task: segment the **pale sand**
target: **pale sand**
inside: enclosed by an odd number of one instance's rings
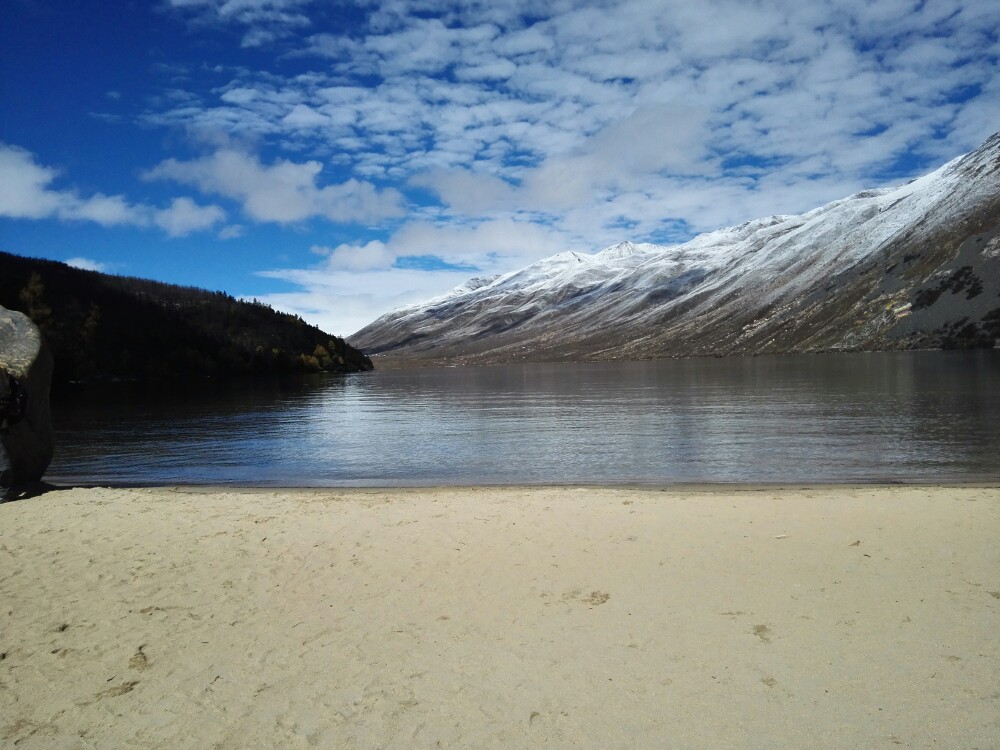
[[[1000,488],[826,488],[718,488],[653,490],[576,488],[307,491],[72,489],[0,505],[0,746],[19,748],[539,748],[998,748],[1000,739]]]

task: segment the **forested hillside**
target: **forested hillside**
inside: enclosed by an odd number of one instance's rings
[[[26,313],[39,326],[56,359],[55,382],[119,379],[170,380],[266,373],[315,372],[352,372],[372,369],[371,361],[359,351],[296,316],[279,312],[262,303],[239,301],[228,294],[82,270],[60,263],[0,253],[0,306]]]

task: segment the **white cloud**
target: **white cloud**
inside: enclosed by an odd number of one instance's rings
[[[171,236],[179,236],[208,228],[225,218],[224,212],[216,206],[201,207],[188,198],[176,198],[167,209],[159,209],[143,204],[132,204],[122,195],[109,196],[99,193],[84,197],[72,189],[55,189],[50,186],[58,177],[57,170],[36,164],[32,154],[18,147],[0,144],[0,174],[4,175],[0,183],[0,216],[18,219],[56,219],[68,221],[86,221],[108,227],[119,226],[159,226]]]
[[[423,221],[409,222],[386,243],[375,241],[357,245],[343,244],[333,248],[316,246],[310,248],[315,254],[325,256],[327,260],[312,268],[271,270],[261,275],[297,284],[302,291],[265,296],[261,299],[277,309],[296,314],[337,335],[346,335],[356,332],[380,315],[402,305],[421,301],[462,283],[474,275],[491,275],[515,270],[534,261],[576,245],[570,235],[541,225],[506,217],[466,226],[438,225]],[[476,266],[478,271],[447,269],[431,271],[394,266],[398,259],[415,256],[434,258],[452,266]]]
[[[154,219],[154,223],[165,231],[172,237],[184,236],[193,232],[209,229],[216,224],[225,220],[225,213],[219,206],[200,206],[187,197],[175,198],[169,208],[156,212]]]
[[[508,79],[516,73],[518,67],[510,61],[502,58],[497,58],[492,60],[459,68],[455,73],[456,79],[468,81],[485,81],[499,79]]]
[[[145,174],[146,179],[166,179],[194,186],[205,193],[216,194],[240,201],[246,214],[256,221],[286,223],[297,222],[316,216],[344,223],[364,223],[399,216],[403,213],[403,197],[394,189],[378,191],[371,183],[352,179],[340,184],[319,187],[317,180],[323,168],[318,160],[299,163],[281,159],[269,166],[263,165],[256,157],[231,149],[220,149],[210,156],[185,162],[169,158]]]
[[[342,244],[334,248],[314,246],[310,249],[312,253],[329,256],[324,270],[337,271],[342,270],[356,272],[391,268],[397,257],[385,244],[379,241],[373,241],[362,245],[356,245]]]
[[[298,315],[332,334],[346,336],[358,331],[373,320],[377,311],[387,311],[403,305],[421,301],[462,283],[469,278],[469,272],[441,271],[432,272],[404,269],[363,271],[358,273],[328,272],[317,270],[291,270],[265,271],[262,276],[278,279],[298,285],[303,291],[267,295],[257,298],[279,310]]]
[[[447,207],[462,214],[480,216],[506,211],[545,213],[555,222],[574,209],[598,209],[599,204],[634,191],[649,192],[651,177],[665,172],[674,175],[718,173],[718,166],[706,157],[706,112],[680,106],[655,105],[640,107],[597,133],[572,151],[549,158],[536,167],[521,171],[518,185],[485,172],[438,169],[413,177],[412,184],[433,190]]]
[[[287,79],[244,72],[221,97],[220,105],[160,113],[167,120],[261,136],[300,149],[324,143],[338,151],[335,158],[361,179],[402,182],[425,170],[450,169],[539,184],[543,193],[558,196],[555,184],[543,190],[547,171],[556,181],[571,173],[558,202],[573,204],[592,178],[583,179],[576,168],[594,166],[597,156],[580,162],[579,153],[587,140],[638,113],[664,108],[703,113],[690,157],[707,159],[700,171],[713,167],[711,149],[747,159],[777,157],[789,165],[819,156],[860,178],[913,149],[917,140],[935,139],[934,152],[969,149],[989,133],[993,122],[971,106],[974,126],[940,103],[960,84],[984,86],[997,77],[995,44],[986,31],[1000,14],[978,3],[945,0],[933,6],[908,0],[873,5],[851,0],[832,5],[765,0],[752,6],[733,0],[708,0],[702,4],[624,0],[604,8],[567,1],[546,6],[547,17],[524,27],[525,5],[516,2],[474,6],[444,2],[382,4],[369,17],[368,33],[342,35],[324,30],[303,40],[297,53],[322,57],[328,73]],[[648,146],[642,153],[629,144],[625,159],[644,166],[643,155],[685,157],[673,123],[659,132],[619,133],[620,139],[639,135]],[[911,121],[917,139],[881,134],[851,135],[871,129],[866,123]],[[859,161],[856,142],[870,142],[881,155],[875,162]],[[604,144],[612,168],[615,145]],[[950,110],[942,126],[933,113]],[[667,148],[657,151],[658,136]]]
[[[189,14],[194,22],[201,25],[236,25],[244,28],[242,47],[258,47],[288,36],[296,29],[308,27],[311,23],[308,17],[300,11],[313,0],[169,0],[170,7]]]
[[[497,210],[514,210],[517,205],[517,192],[514,186],[493,174],[476,172],[466,169],[457,169],[451,170],[438,168],[417,175],[410,181],[413,185],[430,189],[436,193],[444,203],[460,213],[472,216],[480,216]]]
[[[230,104],[239,105],[248,105],[252,103],[257,99],[262,98],[260,92],[254,88],[250,88],[237,86],[224,91],[220,96],[220,100]]]
[[[109,265],[92,259],[83,257],[74,257],[64,261],[68,265],[78,269],[105,273],[109,272],[110,267]]]
[[[476,268],[484,274],[509,271],[572,246],[580,247],[580,239],[560,230],[512,216],[505,216],[462,225],[421,220],[408,222],[392,235],[388,242],[372,241],[361,244],[344,243],[334,247],[312,246],[311,252],[327,257],[322,272],[384,270],[392,268],[398,259],[412,257],[433,258],[448,266]]]
[[[480,222],[467,224],[416,222],[406,224],[392,236],[388,245],[400,256],[431,256],[440,258],[448,264],[474,266],[491,273],[514,270],[522,265],[572,247],[580,248],[580,239],[564,231],[525,218],[519,219],[512,216],[501,216]]]
[[[352,28],[350,37],[325,30],[300,42],[298,53],[323,56],[329,65],[326,88],[314,78],[306,84],[287,78],[281,92],[296,102],[246,102],[245,118],[224,110],[188,112],[195,120],[297,140],[306,130],[326,128],[321,89],[343,87],[354,93],[347,119],[359,127],[357,145],[369,145],[370,152],[357,155],[365,174],[386,174],[431,165],[469,167],[488,146],[486,124],[500,130],[526,124],[526,132],[491,153],[491,167],[506,168],[504,161],[517,151],[533,164],[563,154],[626,113],[648,105],[681,104],[710,111],[708,140],[718,140],[760,98],[772,114],[760,128],[730,145],[752,155],[774,134],[777,143],[810,151],[846,149],[842,143],[827,144],[807,137],[817,127],[836,128],[881,110],[884,117],[911,116],[909,101],[925,136],[939,131],[918,114],[936,97],[935,82],[944,80],[943,66],[962,63],[961,80],[996,77],[990,30],[1000,15],[990,4],[947,0],[932,4],[906,0],[874,4],[853,0],[826,5],[767,0],[752,5],[734,0],[707,0],[701,3],[624,0],[602,7],[578,1],[545,5],[545,17],[525,29],[523,15],[538,15],[538,7],[515,3],[480,5],[428,2],[381,5],[370,13],[367,34]],[[247,19],[266,10],[305,13],[306,4],[250,2],[241,11]],[[468,106],[502,106],[506,111],[490,124],[469,116]],[[183,0],[222,18],[224,4],[216,0]],[[800,100],[812,106],[791,116],[782,105],[795,103],[788,91],[809,94]],[[331,143],[344,143],[347,132],[316,133]],[[407,145],[402,151],[387,149],[383,140],[390,136]],[[266,78],[248,73],[241,86],[259,86]],[[374,73],[381,82],[342,87]],[[277,78],[269,74],[267,85],[274,88]],[[411,95],[390,102],[401,91]],[[868,93],[856,90],[863,80]],[[230,8],[229,19],[241,17]]]
[[[226,240],[239,238],[245,235],[245,228],[241,225],[228,225],[220,230],[218,234],[219,239]]]
[[[47,186],[58,176],[55,170],[37,165],[29,153],[19,148],[0,144],[0,172],[4,176],[0,183],[0,215],[15,218],[39,219],[56,214],[65,203],[77,200],[74,196],[50,190]]]
[[[303,104],[298,104],[286,115],[282,118],[281,123],[286,126],[293,128],[310,128],[323,127],[330,124],[330,118]]]
[[[674,174],[703,173],[714,170],[713,165],[704,159],[708,147],[704,113],[681,106],[660,105],[640,108],[596,134],[574,153],[549,158],[524,178],[526,204],[557,211],[581,207],[593,202],[595,198],[629,191],[645,185],[648,176],[667,171]]]
[[[108,196],[98,193],[86,198],[80,198],[74,193],[59,193],[62,204],[57,212],[59,218],[74,220],[90,221],[105,226],[128,225],[146,225],[148,213],[146,207],[130,204],[122,195]]]
[[[109,196],[99,193],[83,198],[76,191],[52,189],[51,184],[59,176],[56,170],[38,165],[30,153],[17,147],[0,143],[0,174],[4,175],[0,183],[0,216],[25,219],[56,218],[66,220],[90,221],[106,226],[131,224],[142,225],[147,222],[144,207],[129,204],[123,196]]]

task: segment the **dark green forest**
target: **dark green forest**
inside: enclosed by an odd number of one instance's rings
[[[203,377],[320,372],[353,372],[373,369],[371,362],[363,353],[294,315],[278,312],[263,303],[240,301],[227,294],[77,269],[58,262],[27,258],[0,252],[0,306],[25,313],[38,325],[55,358],[55,383],[82,382],[123,379],[180,381]]]

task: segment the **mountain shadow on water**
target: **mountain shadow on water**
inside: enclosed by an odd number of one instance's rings
[[[224,293],[78,269],[59,262],[28,258],[0,252],[0,306],[25,313],[39,326],[55,357],[54,384],[113,380],[178,381],[208,377],[219,378],[250,375],[324,372],[345,373],[372,370],[371,359],[341,339],[326,333],[293,315],[279,312],[262,303],[242,301]]]

